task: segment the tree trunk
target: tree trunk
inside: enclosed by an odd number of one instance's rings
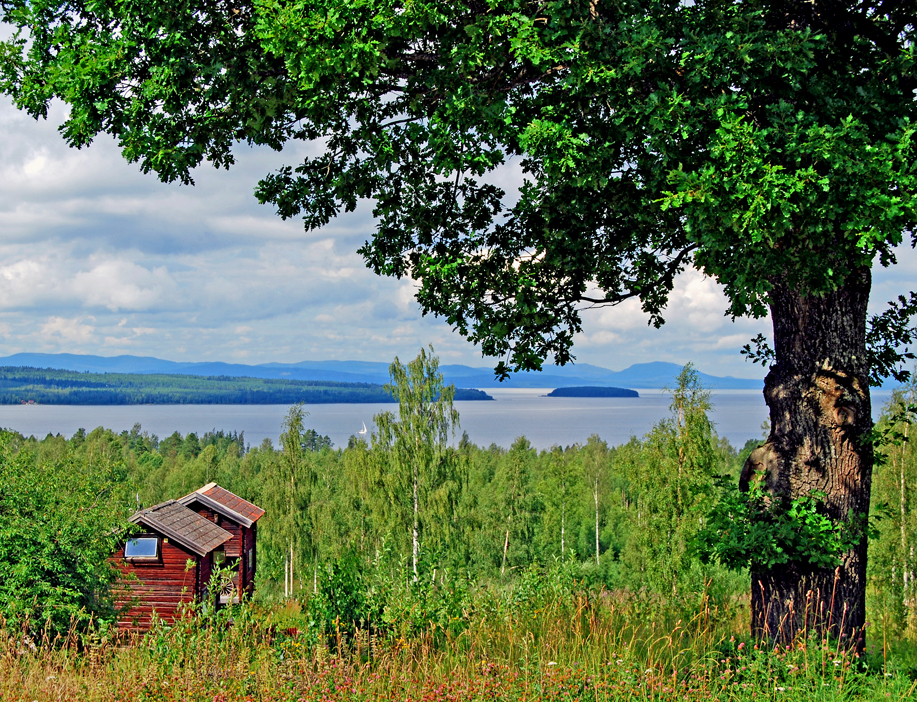
[[[413,472],[412,476],[413,490],[413,514],[412,537],[412,563],[414,578],[416,581],[418,574],[419,540],[419,491],[418,487],[419,477],[419,472],[415,463],[412,468]]]
[[[503,554],[501,568],[501,576],[503,576],[505,572],[505,569],[507,558],[508,545],[510,532],[509,526],[506,532],[504,545],[503,550]]]
[[[600,565],[600,551],[599,528],[600,523],[599,518],[598,479],[597,474],[594,483],[595,516],[595,541],[596,563],[598,568]]]
[[[805,297],[789,287],[783,279],[776,280],[768,298],[773,325],[776,360],[766,378],[764,394],[770,411],[771,429],[767,442],[752,453],[743,469],[740,488],[747,489],[751,480],[762,480],[767,493],[791,500],[817,491],[825,496],[823,507],[827,515],[837,522],[868,513],[872,462],[872,444],[863,440],[872,425],[865,341],[867,303],[872,279],[868,269],[852,275],[839,290],[821,297]],[[866,538],[843,555],[838,569],[818,569],[798,563],[766,570],[752,568],[752,634],[782,643],[811,631],[861,639],[865,622]]]

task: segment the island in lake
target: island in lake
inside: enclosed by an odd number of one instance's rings
[[[572,387],[556,388],[545,397],[566,397],[589,398],[635,398],[639,397],[638,392],[633,390],[614,387],[581,386],[579,387]]]

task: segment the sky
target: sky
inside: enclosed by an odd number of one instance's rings
[[[370,207],[363,207],[316,231],[305,231],[300,220],[281,221],[270,206],[259,205],[252,194],[258,179],[283,164],[296,164],[309,147],[302,144],[279,153],[240,146],[236,151],[237,163],[229,172],[204,166],[195,171],[195,186],[167,185],[124,160],[112,139],[102,136],[87,150],[69,149],[56,130],[65,112],[55,105],[47,121],[37,121],[14,109],[7,97],[0,96],[0,327],[0,356],[23,352],[153,356],[169,360],[255,363],[337,359],[390,362],[397,354],[403,361],[414,357],[421,346],[432,343],[442,362],[487,367],[495,364],[438,318],[422,315],[413,295],[412,281],[375,277],[355,251],[374,231]],[[717,282],[691,269],[678,278],[662,330],[652,329],[636,303],[586,312],[583,330],[575,340],[576,361],[618,370],[647,361],[694,362],[699,369],[717,376],[763,377],[764,370],[745,361],[738,351],[757,333],[769,334],[768,320],[732,320],[724,315],[725,299]],[[917,256],[906,247],[895,269],[875,271],[873,309],[910,288],[917,272]],[[499,175],[509,189],[518,181],[518,174],[508,170]]]

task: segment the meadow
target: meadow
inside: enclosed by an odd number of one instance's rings
[[[0,698],[7,700],[165,701],[336,700],[411,700],[427,702],[461,700],[858,700],[911,699],[917,685],[902,653],[875,642],[863,654],[832,641],[810,638],[782,648],[768,648],[747,638],[747,606],[741,599],[724,605],[696,601],[692,617],[680,620],[688,603],[663,602],[584,586],[568,566],[525,573],[511,588],[464,591],[458,602],[443,584],[408,584],[388,604],[386,618],[373,623],[335,622],[333,628],[318,630],[308,600],[271,605],[248,604],[210,614],[192,613],[172,627],[157,627],[144,637],[121,640],[70,632],[57,641],[26,641],[5,628],[0,636]]]

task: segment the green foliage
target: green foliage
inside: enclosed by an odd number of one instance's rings
[[[368,624],[366,605],[367,599],[361,561],[354,552],[350,552],[326,565],[320,577],[317,590],[309,600],[310,627],[323,634],[333,634],[338,632],[353,633],[357,628]]]
[[[759,483],[753,483],[747,492],[741,492],[733,481],[725,480],[720,483],[721,496],[717,504],[706,516],[705,526],[696,536],[695,548],[707,562],[713,560],[729,568],[765,570],[790,564],[797,564],[803,568],[826,569],[840,565],[842,555],[866,538],[865,515],[853,516],[848,522],[836,523],[819,511],[823,500],[818,494],[782,501],[767,495]]]
[[[6,431],[0,434],[0,613],[10,624],[32,633],[46,631],[53,636],[67,633],[72,628],[85,629],[91,620],[111,623],[114,613],[108,591],[116,573],[107,561],[125,532],[126,511],[123,489],[127,472],[119,457],[97,452],[93,455],[79,454],[63,441],[59,452],[42,460],[38,446]],[[46,438],[43,448],[53,441]]]
[[[893,391],[872,433],[877,458],[874,472],[871,510],[875,520],[876,535],[870,544],[868,603],[874,621],[881,625],[885,635],[901,637],[912,645],[917,639],[917,584],[914,577],[917,567],[914,545],[917,541],[917,509],[913,498],[917,477],[917,444],[912,440],[915,418],[915,387],[913,378],[909,384]]]
[[[643,446],[630,445],[631,451],[619,451],[617,462],[630,474],[634,489],[633,523],[634,533],[627,537],[622,547],[621,559],[631,586],[675,595],[681,591],[696,592],[703,589],[705,579],[689,546],[699,527],[698,515],[713,505],[713,480],[721,465],[712,425],[707,415],[711,405],[709,392],[702,387],[696,370],[689,363],[683,369],[672,392],[672,416],[659,422],[647,436]]]
[[[507,568],[523,567],[533,561],[535,527],[541,516],[540,509],[543,505],[540,496],[535,493],[534,478],[537,453],[526,438],[520,437],[515,440],[510,449],[498,458],[489,489],[485,495],[488,499],[489,520],[495,531],[489,552],[495,555],[493,548],[494,542],[502,547],[502,555],[500,559],[500,573],[504,574]]]

